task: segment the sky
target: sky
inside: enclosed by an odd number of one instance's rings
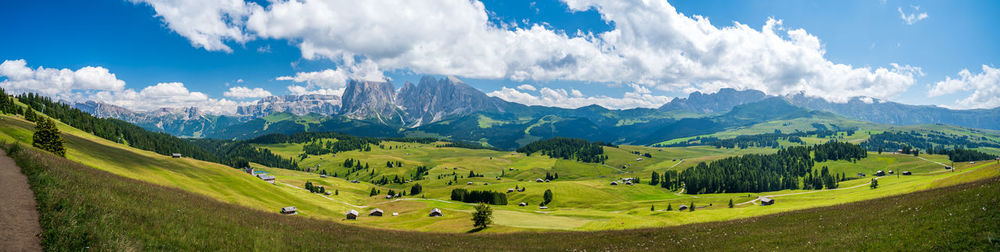
[[[199,107],[211,113],[233,114],[237,107],[270,95],[342,93],[347,80],[390,81],[397,87],[408,81],[417,82],[423,75],[456,77],[492,96],[519,103],[573,108],[594,104],[612,108],[656,107],[692,92],[712,93],[722,88],[755,89],[774,95],[803,94],[841,103],[858,96],[918,105],[934,105],[958,109],[1000,107],[1000,33],[994,32],[1000,21],[1000,1],[904,1],[882,0],[810,1],[778,0],[723,1],[593,0],[506,1],[501,0],[367,1],[314,0],[284,1],[203,0],[41,1],[3,1],[0,5],[0,86],[9,92],[35,92],[66,101],[100,101],[142,111],[165,107]]]

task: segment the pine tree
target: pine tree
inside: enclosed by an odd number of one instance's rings
[[[689,208],[689,212],[693,212],[695,209],[695,205],[692,200],[690,207]]]
[[[50,119],[42,117],[37,117],[36,130],[33,135],[33,146],[43,150],[48,151],[62,157],[65,157],[65,150],[60,132],[56,127],[54,122]]]
[[[552,194],[551,190],[548,189],[544,192],[543,197],[543,205],[547,205],[551,202],[553,198],[553,192]]]
[[[474,227],[478,229],[485,229],[488,225],[492,223],[492,209],[486,204],[481,203],[475,206],[476,211],[471,219],[474,223]]]
[[[729,208],[733,208],[734,206],[733,200],[731,198],[728,205]]]
[[[672,204],[668,204],[668,206],[666,210],[668,211],[672,211]]]

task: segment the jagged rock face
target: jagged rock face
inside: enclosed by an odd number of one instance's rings
[[[212,132],[218,128],[229,126],[249,120],[245,117],[234,117],[218,116],[205,114],[195,107],[181,108],[163,108],[150,111],[140,112],[109,104],[91,101],[80,103],[74,103],[73,107],[101,118],[112,118],[122,120],[139,126],[151,131],[164,132],[177,136],[186,137],[201,137]]]
[[[99,102],[91,101],[85,101],[87,102],[76,103],[72,106],[80,110],[88,113],[96,117],[103,118],[114,118],[118,119],[134,117],[136,113],[132,111],[125,108],[109,104]]]
[[[342,105],[340,114],[353,118],[362,119],[374,119],[386,124],[399,124],[403,123],[402,115],[395,104],[395,90],[392,84],[388,82],[362,81],[352,80],[348,82],[342,97]]]
[[[263,117],[274,113],[287,112],[299,115],[303,115],[311,113],[326,115],[332,115],[339,112],[341,104],[341,100],[339,96],[333,95],[323,95],[314,94],[310,95],[296,95],[272,96],[263,98],[255,104],[246,106],[241,106],[237,108],[237,114],[255,117]]]
[[[677,98],[659,108],[663,111],[689,111],[699,113],[722,113],[731,110],[734,106],[761,101],[768,97],[765,93],[755,90],[746,90],[742,91],[729,88],[725,88],[714,94],[705,94],[698,92],[691,93],[688,98]]]
[[[417,86],[408,82],[400,91],[397,97],[397,104],[403,108],[406,113],[408,124],[412,126],[417,126],[439,121],[449,116],[466,114],[476,112],[504,112],[507,102],[495,97],[489,97],[480,91],[453,77],[444,78],[439,80],[432,77],[423,77]]]

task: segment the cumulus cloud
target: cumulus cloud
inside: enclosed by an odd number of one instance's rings
[[[144,88],[139,91],[125,88],[125,82],[119,79],[106,68],[97,66],[88,66],[76,70],[39,67],[34,69],[27,67],[26,60],[5,60],[0,66],[0,77],[7,78],[0,82],[0,86],[12,93],[35,92],[59,100],[72,101],[86,101],[91,100],[104,102],[139,111],[146,111],[161,108],[199,107],[204,111],[219,114],[233,114],[239,104],[233,101],[222,99],[213,99],[200,92],[191,92],[181,83],[174,82],[168,83],[162,83]]]
[[[197,107],[203,111],[214,114],[234,114],[237,107],[242,104],[226,99],[214,99],[203,93],[190,91],[185,87],[183,83],[175,82],[159,83],[155,85],[146,87],[139,91],[131,89],[127,89],[115,92],[105,91],[99,92],[89,97],[89,100],[95,100],[139,111],[148,111],[163,108],[174,108]]]
[[[920,6],[910,6],[914,10],[910,14],[905,13],[901,7],[898,7],[897,10],[900,15],[900,18],[908,25],[912,25],[916,23],[929,17],[926,12],[922,12],[918,13]]]
[[[0,83],[0,87],[13,92],[35,92],[58,99],[71,99],[75,96],[72,91],[106,90],[111,91],[123,90],[125,82],[119,79],[106,68],[89,66],[76,70],[39,67],[35,69],[27,67],[27,62],[21,58],[17,60],[5,60],[0,66],[0,77],[7,78]]]
[[[927,94],[932,97],[956,93],[963,91],[973,91],[971,95],[965,98],[957,100],[954,107],[959,108],[992,108],[1000,106],[1000,68],[993,68],[984,64],[980,73],[973,75],[968,69],[964,69],[958,73],[959,77],[954,79],[949,76],[943,81],[937,82]]]
[[[632,85],[633,90],[625,93],[622,97],[594,96],[590,97],[583,96],[581,91],[573,89],[569,91],[562,89],[555,89],[544,87],[537,91],[537,94],[523,90],[505,87],[487,94],[487,95],[500,98],[507,101],[530,105],[537,105],[570,108],[576,108],[595,104],[614,109],[634,108],[638,107],[655,108],[663,105],[671,100],[671,97],[652,95],[649,90],[637,85]]]
[[[354,65],[341,67],[336,69],[326,69],[321,71],[309,72],[299,72],[292,76],[281,76],[276,78],[276,80],[291,81],[298,83],[304,83],[307,85],[292,85],[288,86],[289,91],[294,94],[328,94],[339,89],[343,89],[349,79],[372,81],[384,81],[388,79],[373,61],[367,60]]]
[[[252,39],[281,39],[296,44],[305,59],[325,58],[351,67],[360,58],[383,69],[412,71],[418,73],[462,76],[472,78],[524,80],[560,80],[605,83],[631,83],[659,90],[693,90],[709,92],[725,87],[761,90],[770,94],[801,93],[843,103],[853,96],[887,98],[907,90],[922,73],[918,67],[893,64],[881,67],[857,67],[828,61],[820,39],[802,29],[787,29],[779,19],[768,19],[759,30],[738,22],[725,27],[714,26],[706,17],[684,15],[665,1],[615,0],[563,0],[571,11],[597,10],[604,21],[614,24],[615,29],[597,34],[554,30],[540,24],[521,27],[492,23],[482,2],[463,0],[422,1],[351,1],[329,0],[274,1],[265,7],[233,0],[203,5],[187,1],[170,1],[148,0],[169,28],[208,50],[227,50],[226,41],[242,42]],[[915,13],[914,19],[919,20],[927,16]],[[311,84],[313,89],[332,88]],[[192,20],[203,20],[206,26]]]
[[[529,91],[537,91],[537,88],[532,85],[528,84],[524,84],[517,86],[517,89]]]
[[[156,12],[156,16],[162,19],[171,30],[189,39],[193,46],[212,51],[219,51],[232,52],[231,48],[225,44],[222,40],[230,40],[242,43],[252,39],[251,35],[245,34],[242,27],[247,15],[256,10],[259,11],[261,7],[254,3],[246,3],[242,0],[132,0],[136,3],[145,3],[151,6]]]
[[[224,96],[237,99],[258,98],[273,96],[270,92],[265,90],[261,88],[254,88],[252,89],[247,87],[239,86],[237,87],[232,87],[224,93]]]
[[[304,86],[295,85],[291,85],[287,87],[287,88],[291,94],[296,95],[318,94],[321,95],[334,95],[341,96],[346,88],[331,89],[323,88],[308,88]]]

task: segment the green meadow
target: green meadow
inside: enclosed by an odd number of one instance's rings
[[[950,163],[942,155],[923,155],[919,156],[869,153],[869,157],[856,162],[832,161],[817,163],[816,168],[827,166],[833,172],[855,177],[860,171],[868,177],[845,181],[836,190],[792,190],[758,193],[728,193],[692,195],[647,184],[651,173],[686,169],[700,163],[737,155],[774,153],[771,148],[721,149],[705,146],[666,148],[635,146],[604,147],[609,159],[603,164],[582,162],[504,151],[442,147],[443,142],[425,144],[402,142],[384,142],[370,151],[352,151],[301,158],[302,144],[261,145],[279,155],[297,159],[304,171],[284,170],[252,164],[257,170],[269,172],[278,178],[274,184],[267,183],[241,171],[223,165],[186,158],[173,158],[111,142],[60,124],[68,150],[66,159],[123,177],[194,193],[223,202],[266,212],[277,212],[281,207],[296,206],[300,217],[326,220],[344,224],[395,230],[459,233],[470,231],[473,205],[449,200],[451,189],[485,190],[505,192],[512,188],[524,188],[524,192],[507,193],[509,205],[494,206],[495,223],[483,232],[553,231],[566,230],[584,231],[647,228],[733,220],[900,195],[997,176],[996,162],[955,164],[955,171],[945,171],[940,163]],[[33,124],[16,117],[0,118],[0,140],[13,141],[29,144]],[[382,177],[411,180],[418,165],[430,168],[424,179],[400,184],[377,185],[370,183]],[[869,189],[868,184],[875,170],[912,171],[912,176],[887,176],[879,178],[879,189]],[[415,182],[423,187],[422,194],[386,199],[385,194],[390,190],[407,192]],[[346,159],[358,160],[372,168],[349,174],[343,164]],[[302,189],[307,181],[337,193],[325,196]],[[554,199],[545,210],[538,207],[546,190],[554,192]],[[641,182],[634,185],[610,185],[621,178],[640,178]],[[773,197],[777,203],[770,206],[760,206],[756,199],[761,196]],[[344,213],[353,209],[362,213],[358,220],[345,220]],[[442,209],[446,216],[434,218],[426,216],[432,208]],[[386,211],[384,217],[368,217],[367,212],[376,208]],[[547,173],[558,174],[558,178],[549,182],[537,182]],[[695,211],[676,211],[681,204],[699,206]],[[387,167],[386,162],[401,162],[403,167]],[[470,171],[483,177],[468,178]],[[331,175],[324,178],[319,175],[322,170]],[[733,209],[727,206],[730,200],[737,204]],[[380,193],[370,197],[371,189]],[[528,206],[517,206],[522,201]]]

